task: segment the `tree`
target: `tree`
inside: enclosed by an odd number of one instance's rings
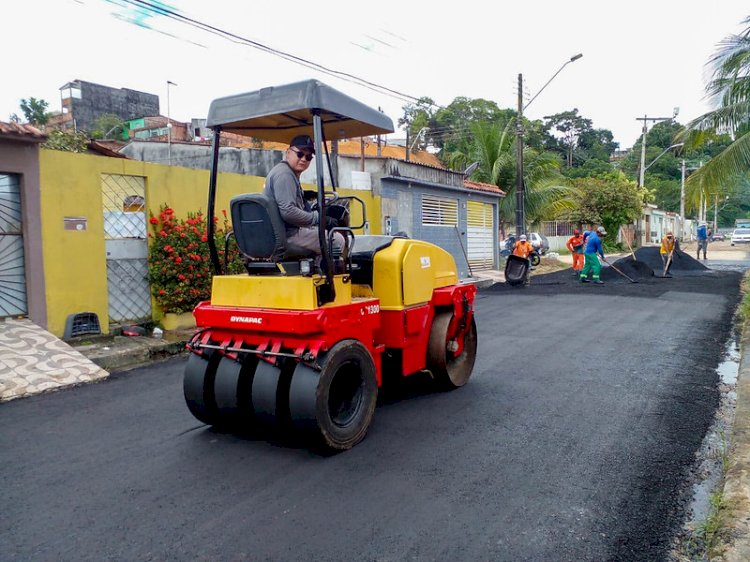
[[[428,128],[431,119],[434,113],[433,107],[436,105],[430,97],[421,97],[416,103],[403,106],[404,115],[398,119],[398,126],[406,128],[409,138],[410,144],[415,140],[422,130]],[[418,143],[419,148],[425,149],[427,142],[423,136]]]
[[[89,140],[85,132],[70,132],[55,130],[49,132],[47,140],[42,146],[47,149],[58,150],[80,153],[86,152],[88,146]]]
[[[749,26],[739,34],[726,37],[708,63],[713,72],[706,88],[709,97],[718,108],[691,121],[681,136],[690,147],[702,146],[711,133],[728,133],[735,139],[732,143],[688,178],[686,189],[694,201],[698,193],[720,193],[747,176],[747,171],[750,166],[750,15],[741,24]]]
[[[37,126],[42,126],[46,125],[49,119],[49,113],[47,113],[48,102],[42,100],[38,100],[31,96],[29,99],[22,99],[20,102],[20,106],[28,123]]]
[[[479,166],[472,176],[475,180],[496,185],[506,192],[506,196],[500,201],[500,223],[505,224],[514,222],[516,202],[515,191],[516,179],[516,157],[514,127],[516,118],[512,118],[503,123],[491,123],[480,121],[470,125],[472,142],[468,152],[457,151],[449,155],[449,164],[453,169],[462,168],[473,162],[479,162]],[[524,152],[524,176],[526,209],[526,219],[530,223],[553,218],[565,211],[573,208],[573,189],[560,173],[561,162],[558,155],[525,147]]]
[[[622,172],[614,172],[606,177],[577,179],[573,182],[578,191],[576,195],[576,207],[570,214],[571,220],[585,224],[601,224],[614,237],[621,225],[630,223],[640,217],[644,201],[644,191],[638,188],[636,182],[629,180]]]
[[[567,167],[573,167],[573,158],[574,152],[578,145],[579,137],[585,132],[592,131],[592,121],[577,114],[579,109],[575,108],[571,111],[568,111],[544,117],[546,125],[549,131],[553,129],[561,135],[560,143],[564,151]]]
[[[126,123],[118,116],[111,113],[106,113],[99,116],[94,123],[94,128],[90,136],[95,139],[122,138],[123,134],[126,129]]]

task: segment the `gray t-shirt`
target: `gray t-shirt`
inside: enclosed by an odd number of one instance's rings
[[[302,187],[296,175],[284,160],[273,167],[266,178],[264,186],[264,193],[275,199],[281,216],[286,224],[286,236],[294,236],[298,231],[299,227],[309,227],[318,224],[319,220],[317,211],[313,211],[308,203],[304,200]]]

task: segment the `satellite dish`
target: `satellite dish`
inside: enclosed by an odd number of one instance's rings
[[[478,168],[480,164],[481,163],[477,161],[468,166],[463,172],[464,177],[469,177]]]

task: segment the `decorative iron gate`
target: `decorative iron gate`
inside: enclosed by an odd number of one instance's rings
[[[151,318],[151,295],[147,278],[148,268],[147,225],[145,199],[145,178],[137,176],[102,174],[101,178],[107,269],[108,297],[108,313],[111,322],[136,321]]]
[[[26,315],[27,309],[23,240],[22,234],[20,184],[18,175],[0,173],[0,317]]]

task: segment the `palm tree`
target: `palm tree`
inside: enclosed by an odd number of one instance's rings
[[[717,108],[691,121],[679,137],[693,148],[710,141],[716,133],[730,134],[735,141],[688,178],[686,185],[687,194],[693,202],[702,194],[722,194],[736,183],[738,178],[750,170],[750,16],[741,23],[749,26],[740,34],[728,36],[719,44],[719,48],[707,64],[713,69],[712,77],[707,86],[707,92]]]
[[[500,202],[500,219],[502,223],[512,222],[516,205],[515,189],[516,181],[516,157],[514,129],[515,120],[511,119],[506,123],[477,122],[471,125],[472,137],[464,148],[449,154],[448,165],[454,169],[461,169],[473,162],[479,162],[479,166],[472,176],[474,180],[497,185],[507,194]],[[574,205],[573,196],[575,189],[568,184],[566,178],[560,173],[561,163],[559,155],[551,152],[542,152],[526,147],[524,151],[524,175],[526,202],[525,209],[528,222],[532,223],[556,217],[563,211],[572,209]]]

